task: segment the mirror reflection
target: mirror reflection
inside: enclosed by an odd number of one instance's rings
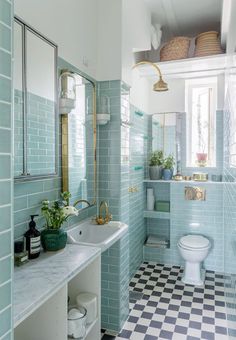
[[[63,191],[69,191],[71,194],[70,204],[74,204],[79,200],[85,200],[76,204],[76,208],[81,209],[94,204],[96,200],[96,162],[95,158],[96,150],[95,115],[95,84],[78,74],[73,73],[75,81],[75,108],[68,114],[63,114],[62,117],[62,162],[63,166],[62,170],[63,178]]]
[[[14,48],[15,52],[14,63],[14,99],[15,103],[14,110],[14,121],[15,125],[14,140],[15,159],[14,166],[14,175],[19,179],[26,179],[32,176],[47,176],[56,174],[56,152],[55,148],[56,140],[56,80],[57,58],[57,48],[54,44],[27,25],[19,19],[15,17],[14,30]]]
[[[172,112],[170,113],[158,113],[152,115],[152,151],[158,150],[162,150],[164,158],[168,157],[170,155],[174,156],[175,162],[175,172],[180,170],[181,154],[181,113]]]

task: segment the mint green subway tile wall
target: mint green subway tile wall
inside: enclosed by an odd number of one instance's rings
[[[1,195],[0,200],[0,339],[13,339],[12,330],[12,296],[11,292],[12,286],[12,232],[13,234],[12,222],[12,145],[11,141],[12,137],[12,51],[11,47],[12,39],[12,4],[6,0],[0,0],[0,163],[1,167],[0,172],[0,191]]]
[[[204,263],[206,269],[223,272],[223,244],[222,239],[224,238],[223,221],[223,183],[202,183],[197,185],[206,190],[206,201],[197,201],[185,200],[184,192],[186,183],[173,183],[161,183],[153,185],[154,189],[155,197],[160,200],[170,200],[170,223],[169,227],[170,237],[170,249],[155,249],[144,247],[144,259],[147,261],[154,261],[166,264],[177,265],[183,265],[184,263],[179,253],[177,243],[182,236],[188,234],[203,234],[210,240],[212,245],[209,254]],[[155,234],[161,236],[164,226],[161,220],[157,219],[155,224],[149,221],[148,232],[156,230]]]
[[[55,173],[55,136],[56,132],[55,121],[55,115],[54,102],[47,99],[28,92],[27,97],[28,110],[27,119],[27,143],[28,153],[27,162],[28,172],[32,175],[39,175],[51,173]],[[14,92],[14,137],[15,135],[14,144],[14,172],[15,176],[19,176],[22,174],[23,166],[23,96],[22,91],[15,89]]]
[[[101,296],[102,294],[101,303],[102,328],[113,331],[119,332],[127,318],[129,311],[128,305],[129,297],[129,292],[128,288],[129,282],[129,276],[127,272],[129,257],[128,243],[129,243],[128,235],[125,235],[117,242],[102,254],[102,273]]]
[[[224,230],[224,246],[223,250],[224,262],[224,270],[228,275],[230,279],[225,282],[225,292],[227,311],[229,315],[227,315],[228,325],[228,333],[230,337],[235,338],[236,335],[235,330],[235,319],[230,319],[236,315],[236,283],[235,279],[236,269],[235,262],[236,264],[236,235],[235,231],[236,219],[236,157],[235,152],[236,142],[235,138],[236,130],[235,119],[236,115],[235,100],[235,86],[236,82],[234,73],[229,69],[226,74],[225,80],[225,87],[227,90],[225,98],[224,113],[224,175],[225,181],[223,191]],[[235,68],[235,60],[233,65]]]
[[[104,200],[108,202],[110,212],[113,216],[113,220],[121,220],[128,223],[129,212],[128,201],[126,201],[126,209],[122,210],[123,193],[124,187],[123,178],[123,174],[128,172],[128,166],[122,162],[123,153],[121,118],[121,92],[122,90],[120,81],[107,81],[105,82],[98,82],[97,87],[97,94],[98,98],[97,107],[97,112],[102,114],[101,110],[99,97],[104,96],[109,97],[111,118],[109,123],[102,126],[98,126],[98,148],[99,152],[98,165],[98,170],[99,186],[98,195],[99,201]],[[128,315],[128,304],[129,300],[128,296],[129,278],[129,234],[126,235],[102,255],[102,328],[108,329],[116,332],[120,331]]]
[[[138,191],[129,193],[130,215],[129,227],[130,243],[130,275],[133,276],[133,275],[140,265],[143,259],[143,247],[146,237],[146,228],[143,213],[146,201],[146,194],[143,183],[148,155],[148,122],[149,118],[148,115],[141,111],[136,107],[131,104],[130,107],[130,122],[131,122],[129,147],[130,149],[130,161],[129,168],[130,180],[129,178],[130,187],[135,187]]]
[[[121,167],[120,160],[121,149],[120,145],[121,141],[121,133],[120,114],[121,110],[120,97],[120,81],[106,81],[97,83],[97,98],[107,96],[110,102],[110,113],[111,115],[109,124],[98,126],[98,147],[99,151],[98,166],[98,183],[99,181],[98,196],[100,201],[105,200],[108,202],[109,208],[114,220],[119,220],[120,214],[120,171]],[[97,103],[97,113],[100,113],[99,100]]]

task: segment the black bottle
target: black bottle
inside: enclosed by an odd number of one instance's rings
[[[29,224],[29,229],[24,235],[24,236],[26,240],[26,249],[28,252],[28,257],[29,259],[33,259],[37,258],[40,254],[41,240],[40,232],[36,229],[36,224],[34,220],[34,217],[39,215],[31,215],[31,220]]]

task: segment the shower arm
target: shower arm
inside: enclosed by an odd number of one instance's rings
[[[140,65],[144,65],[146,64],[150,65],[155,69],[157,73],[161,80],[162,78],[162,74],[159,67],[154,63],[149,61],[142,61],[137,63],[131,68],[135,68]]]

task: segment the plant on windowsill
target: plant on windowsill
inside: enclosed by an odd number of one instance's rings
[[[72,195],[68,192],[62,192],[61,195],[61,200],[50,202],[47,200],[42,201],[42,206],[41,211],[46,221],[46,225],[44,229],[41,234],[42,246],[45,251],[56,251],[65,248],[67,240],[67,235],[66,231],[62,227],[63,223],[71,216],[78,216],[79,212],[75,207],[69,205],[69,199]]]
[[[173,155],[170,155],[164,159],[163,164],[163,170],[162,172],[164,181],[165,180],[171,180],[173,176],[173,174],[175,162]]]
[[[163,160],[163,151],[161,150],[157,150],[153,152],[152,153],[149,162],[149,175],[151,180],[159,180],[161,179]]]

